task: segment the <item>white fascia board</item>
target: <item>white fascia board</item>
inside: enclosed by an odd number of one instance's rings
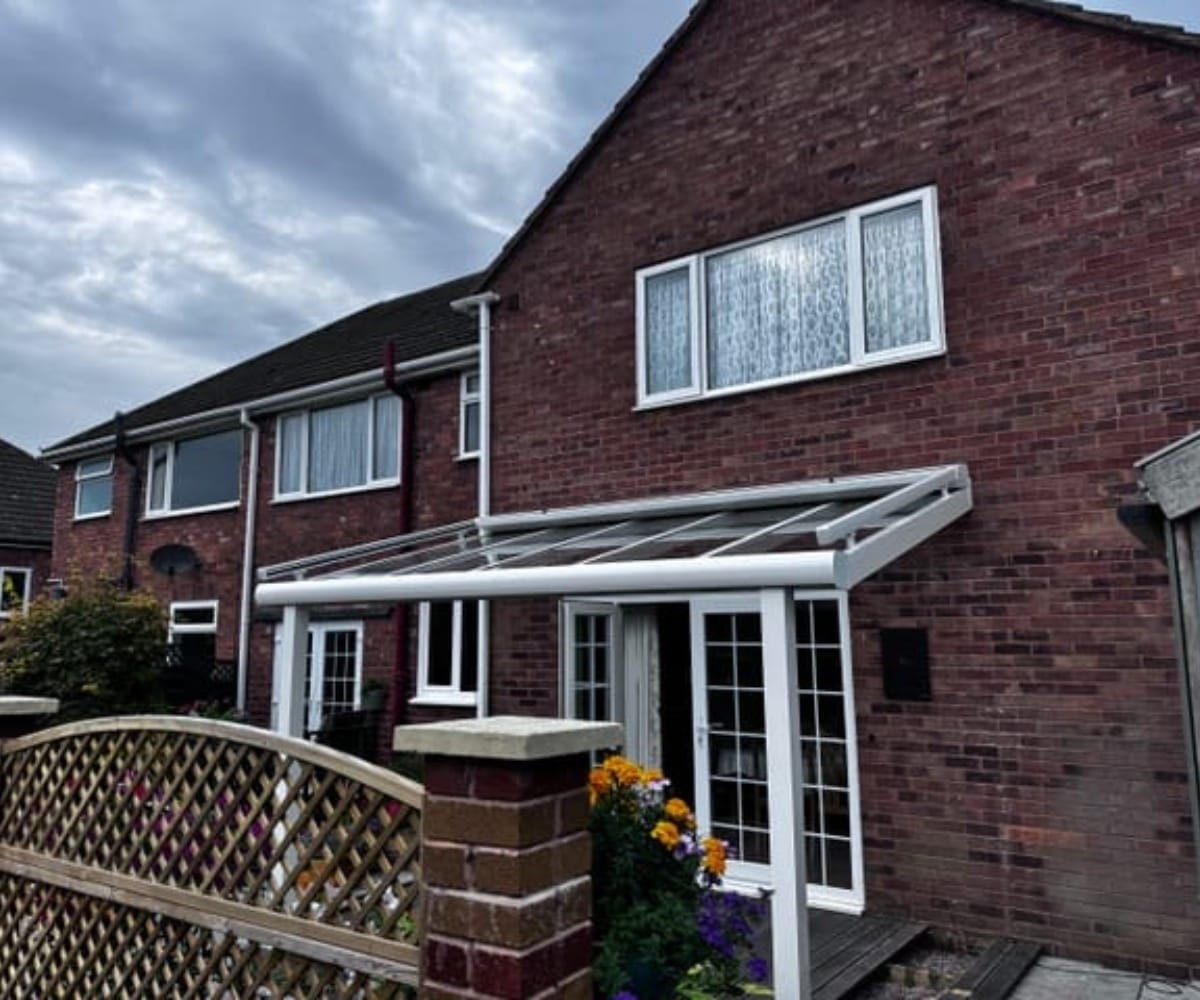
[[[305,386],[268,396],[224,406],[127,430],[126,438],[130,442],[145,441],[186,432],[240,422],[243,414],[260,415],[281,409],[335,398],[339,395],[374,386],[384,389],[381,364],[372,369],[326,382]],[[397,378],[403,379],[457,370],[478,356],[478,344],[398,363],[393,367]],[[60,449],[42,451],[40,457],[45,461],[53,462],[66,460],[113,448],[115,435],[107,435]]]
[[[688,513],[698,514],[795,501],[823,501],[880,495],[937,477],[948,487],[960,488],[970,483],[966,466],[962,464],[884,473],[798,481],[764,486],[713,491],[675,496],[616,502],[492,516],[480,520],[481,530],[506,531],[598,520],[611,520]]]
[[[331,603],[388,603],[433,600],[472,599],[675,591],[756,589],[762,587],[835,587],[844,574],[844,553],[829,550],[797,553],[775,553],[707,559],[689,558],[617,563],[422,573],[344,577],[262,584],[256,588],[256,601],[263,606],[302,606]]]

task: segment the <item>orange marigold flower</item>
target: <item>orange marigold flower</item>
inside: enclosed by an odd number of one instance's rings
[[[590,803],[594,805],[598,798],[609,789],[610,781],[608,776],[602,768],[594,768],[590,773],[588,778],[589,796]]]
[[[680,798],[674,797],[664,803],[664,812],[669,819],[678,825],[689,829],[694,828],[695,820],[687,802]]]
[[[658,821],[651,832],[651,836],[669,850],[673,850],[679,843],[681,834],[677,826],[669,820]]]
[[[665,780],[665,776],[661,769],[657,768],[651,768],[641,771],[640,779],[643,784],[650,785],[656,783],[660,783]]]
[[[611,756],[605,760],[603,766],[604,770],[618,787],[631,787],[639,783],[642,774],[641,767],[621,756]]]
[[[727,859],[727,851],[725,843],[720,839],[710,836],[703,839],[703,846],[705,854],[703,865],[704,869],[711,874],[719,877],[725,875]]]

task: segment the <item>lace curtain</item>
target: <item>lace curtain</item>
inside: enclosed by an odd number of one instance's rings
[[[278,493],[283,494],[302,492],[305,486],[302,480],[302,466],[304,437],[303,430],[307,418],[305,414],[292,414],[282,418],[280,424],[280,436],[279,479],[277,489]]]
[[[846,364],[850,361],[847,298],[847,259],[844,223],[839,221],[713,256],[706,261],[708,336],[708,379],[710,388],[720,388]]]
[[[654,275],[646,279],[644,288],[646,371],[646,393],[652,395],[692,385],[691,357],[690,276],[687,266]]]
[[[912,204],[863,218],[862,225],[864,272],[865,341],[867,354],[924,342],[929,339],[929,319],[926,287],[926,266],[922,209],[920,204]]]
[[[317,492],[348,488],[365,484],[368,477],[367,433],[369,414],[369,401],[363,401],[314,411],[310,414],[308,486],[310,491]]]
[[[373,400],[374,410],[374,466],[371,479],[377,480],[398,478],[399,469],[399,452],[398,437],[400,414],[400,401],[395,395],[378,396]]]

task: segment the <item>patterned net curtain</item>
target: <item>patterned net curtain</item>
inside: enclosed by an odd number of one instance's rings
[[[847,255],[844,222],[838,221],[714,256],[706,261],[708,325],[708,378],[710,388],[719,388],[845,365],[850,359],[847,295]]]
[[[864,267],[865,343],[867,354],[923,343],[929,339],[929,318],[927,292],[925,243],[922,205],[915,203],[864,218],[862,224]]]
[[[688,387],[692,384],[691,359],[690,270],[687,266],[648,277],[645,283],[646,393],[652,395]]]

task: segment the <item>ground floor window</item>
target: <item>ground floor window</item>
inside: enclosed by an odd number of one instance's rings
[[[421,602],[418,611],[418,679],[416,703],[442,705],[467,706],[476,704],[481,650],[480,635],[481,609],[486,604],[476,601]]]
[[[32,570],[24,567],[0,567],[0,619],[7,619],[13,612],[25,612],[31,597],[32,581]]]
[[[644,763],[664,768],[676,792],[694,803],[701,824],[730,843],[734,858],[729,869],[735,880],[765,885],[770,879],[769,749],[766,722],[762,622],[757,595],[684,595],[667,599],[613,598],[611,602],[567,601],[562,606],[561,706],[564,717],[621,722],[626,728],[626,753]],[[845,594],[797,592],[794,602],[799,728],[793,735],[803,766],[806,862],[811,904],[850,912],[863,909],[862,852],[847,609]]]

